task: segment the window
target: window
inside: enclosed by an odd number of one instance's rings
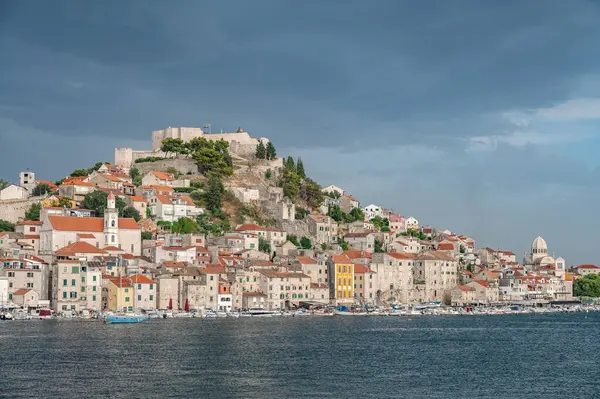
[[[125,288],[124,292],[125,290],[125,294],[126,293],[130,292],[128,290],[128,288]]]
[[[96,289],[96,286],[93,286],[92,288],[92,292],[93,290],[95,293]]]
[[[115,236],[113,235],[111,235],[111,243],[115,243]]]
[[[82,283],[85,283],[85,276],[82,276],[81,279]]]
[[[71,286],[75,286],[76,285],[76,281],[77,280],[73,279],[71,281]]]
[[[70,293],[69,297],[73,299],[73,298],[77,298],[77,292],[70,292]]]
[[[137,298],[139,302],[140,301],[142,300],[142,296],[140,295],[139,294]]]
[[[96,297],[94,294],[92,297],[93,302],[94,301],[96,301]]]
[[[153,295],[149,295],[149,300],[153,301],[151,300],[153,300]]]
[[[72,268],[72,272],[70,273],[75,274],[79,273],[79,267],[77,266],[73,266]]]
[[[213,281],[214,280],[214,276],[212,274],[210,277],[210,281]]]
[[[141,290],[142,289],[142,285],[140,284],[138,284],[138,290]]]
[[[62,295],[63,299],[66,299],[67,297],[67,292],[63,292]]]
[[[35,232],[35,227],[29,227],[29,232]]]
[[[125,302],[129,302],[130,301],[130,297],[125,297]]]
[[[13,283],[11,281],[9,284],[9,288],[12,288],[13,287]]]
[[[149,287],[151,291],[153,288],[153,284],[150,284]]]

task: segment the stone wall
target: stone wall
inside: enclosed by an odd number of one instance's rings
[[[141,175],[143,176],[152,171],[166,172],[169,167],[172,167],[176,169],[181,173],[185,175],[189,173],[194,174],[198,174],[198,168],[194,160],[190,158],[173,158],[171,159],[167,159],[151,162],[135,163],[134,166],[139,170]]]
[[[39,197],[31,197],[27,199],[21,200],[10,200],[0,201],[0,219],[8,221],[12,223],[16,223],[20,220],[24,219],[25,213],[30,207],[33,203],[41,203],[45,197],[41,196]]]

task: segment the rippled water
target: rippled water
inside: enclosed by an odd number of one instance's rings
[[[0,397],[144,397],[212,397],[269,398],[325,397],[484,398],[533,398],[600,397],[600,342],[600,314],[590,314],[430,317],[415,318],[357,317],[256,318],[203,320],[197,319],[152,320],[146,323],[126,325],[106,325],[96,321],[28,321],[0,322]]]

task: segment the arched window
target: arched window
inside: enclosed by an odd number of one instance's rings
[[[115,221],[114,218],[111,222],[111,227],[115,227]]]
[[[111,237],[111,243],[114,243],[115,241],[115,237],[113,234]]]

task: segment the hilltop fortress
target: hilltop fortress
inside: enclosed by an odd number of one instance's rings
[[[115,164],[124,168],[130,168],[134,163],[136,159],[148,157],[166,157],[166,154],[161,151],[161,145],[164,138],[180,138],[186,143],[195,138],[203,137],[208,140],[214,141],[223,139],[229,143],[229,151],[242,157],[252,154],[256,151],[256,147],[261,140],[265,145],[270,140],[266,138],[254,138],[241,128],[238,128],[235,133],[207,133],[200,128],[188,127],[169,127],[162,130],[157,130],[152,132],[152,150],[135,150],[131,148],[115,148]]]

